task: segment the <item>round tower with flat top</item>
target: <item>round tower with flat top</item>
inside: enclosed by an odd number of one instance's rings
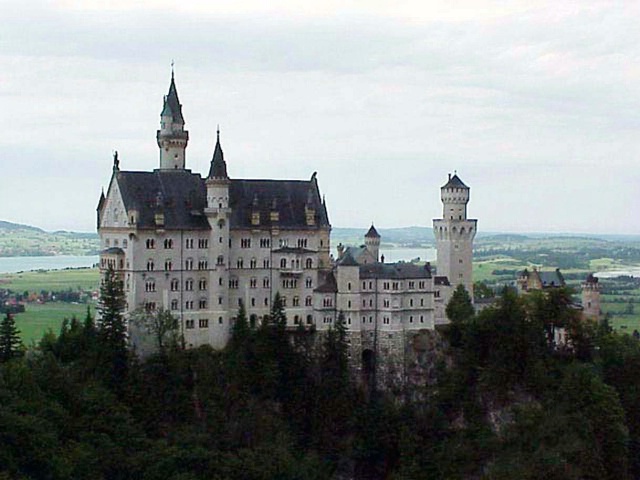
[[[173,71],[172,72],[171,81],[168,94],[164,98],[163,109],[161,113],[161,121],[160,130],[157,131],[157,143],[160,150],[160,170],[168,170],[185,169],[185,153],[189,137],[188,131],[184,130],[184,126],[185,122],[182,113],[182,106],[179,101]]]
[[[582,294],[583,316],[588,319],[595,320],[599,320],[601,316],[601,307],[600,292],[601,288],[597,277],[590,273],[582,285]]]
[[[448,182],[441,189],[441,200],[443,204],[443,218],[433,220],[433,229],[436,240],[437,256],[437,276],[446,276],[453,287],[463,284],[473,299],[473,269],[472,265],[473,251],[473,242],[476,232],[477,220],[467,218],[467,205],[469,201],[469,187],[464,184],[458,176],[449,174]]]

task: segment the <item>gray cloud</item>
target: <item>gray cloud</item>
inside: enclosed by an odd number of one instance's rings
[[[629,221],[627,205],[637,204],[637,174],[639,111],[640,41],[635,22],[640,12],[636,4],[591,3],[592,8],[532,9],[525,13],[475,21],[435,21],[423,23],[361,15],[289,19],[250,15],[223,16],[148,12],[81,12],[49,8],[17,7],[8,12],[0,42],[0,56],[6,68],[0,74],[0,99],[10,120],[0,138],[3,176],[38,190],[61,177],[76,179],[78,199],[70,203],[58,195],[46,201],[56,213],[38,211],[30,202],[15,204],[15,190],[0,188],[0,218],[31,222],[50,228],[93,228],[94,205],[101,186],[109,180],[111,149],[119,148],[125,169],[151,169],[158,163],[154,136],[163,95],[168,85],[168,60],[176,58],[178,86],[191,136],[187,162],[194,170],[205,172],[212,150],[215,124],[222,123],[224,145],[232,176],[241,177],[305,177],[318,170],[335,225],[364,225],[373,220],[382,225],[428,224],[439,212],[438,189],[447,172],[456,168],[473,189],[471,211],[481,219],[483,228],[498,230],[554,230],[640,232],[640,226]],[[536,198],[553,199],[554,209],[540,203]]]

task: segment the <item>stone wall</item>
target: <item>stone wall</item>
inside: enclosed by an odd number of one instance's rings
[[[378,389],[398,396],[408,394],[412,397],[421,395],[421,390],[435,383],[438,363],[446,360],[445,351],[445,343],[440,334],[435,330],[424,329],[407,331],[348,332],[347,339],[350,345],[349,360],[353,375],[357,382],[366,387],[371,387],[367,383],[375,380]],[[374,359],[376,363],[368,363]],[[375,366],[375,374],[371,369]]]

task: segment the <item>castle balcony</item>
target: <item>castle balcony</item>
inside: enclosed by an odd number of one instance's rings
[[[281,277],[286,278],[297,278],[301,277],[304,271],[302,269],[296,268],[280,268],[279,270]]]

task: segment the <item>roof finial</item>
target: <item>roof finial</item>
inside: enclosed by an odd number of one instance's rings
[[[115,150],[113,156],[113,167],[114,171],[119,170],[119,163],[118,154],[117,150]]]
[[[171,63],[171,75],[173,81],[174,78],[174,61],[172,58]]]
[[[217,124],[217,139],[218,143],[220,139],[220,131],[219,124]]]

